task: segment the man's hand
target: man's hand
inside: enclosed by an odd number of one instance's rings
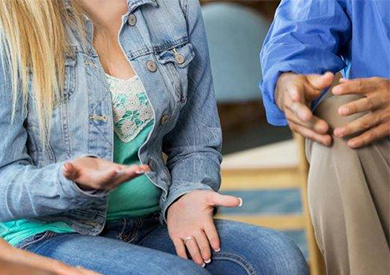
[[[340,84],[333,88],[332,93],[337,96],[354,94],[363,96],[362,98],[344,105],[340,107],[338,111],[341,116],[348,116],[359,113],[368,113],[363,116],[341,127],[336,128],[334,131],[334,135],[338,137],[346,137],[360,133],[361,134],[348,140],[348,146],[351,148],[359,148],[369,144],[374,141],[390,135],[390,80],[377,77],[372,78],[348,80],[346,79],[341,79]]]
[[[187,260],[187,250],[194,262],[201,266],[210,263],[211,259],[211,248],[218,253],[220,249],[220,242],[217,230],[214,224],[213,215],[214,208],[218,206],[229,207],[234,207],[241,206],[242,200],[236,197],[222,195],[216,192],[198,190],[200,191],[193,191],[183,196],[169,207],[167,217],[168,228],[169,234],[175,246],[177,255]]]
[[[147,165],[137,166],[136,165],[132,166],[120,165],[107,160],[89,157],[82,157],[65,163],[63,169],[63,173],[66,178],[77,183],[82,188],[86,189],[107,190],[111,190],[123,183],[135,178],[144,173],[145,173],[151,170]]]
[[[316,98],[320,96],[324,89],[330,87],[334,79],[334,74],[329,72],[323,75],[319,75],[315,74],[311,75],[300,75],[293,73],[283,73],[279,78],[276,87],[275,96],[278,107],[284,112],[291,130],[300,134],[305,137],[320,143],[326,146],[330,146],[332,142],[332,137],[328,134],[329,126],[325,121],[314,116],[310,108],[311,104]]]

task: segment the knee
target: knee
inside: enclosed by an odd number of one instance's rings
[[[329,124],[331,130],[335,128],[346,124],[362,116],[364,114],[357,114],[349,116],[343,116],[339,115],[338,111],[341,106],[361,98],[361,96],[353,95],[341,96],[343,97],[332,96],[326,99],[322,102],[320,104],[315,111],[315,115],[324,120]]]
[[[243,259],[248,260],[247,265],[258,271],[259,274],[278,275],[304,275],[308,274],[308,268],[307,263],[302,253],[292,240],[282,233],[272,230],[246,224],[224,221],[219,221],[217,224],[220,234],[222,246],[222,250],[226,249],[231,251],[232,254],[237,254]]]
[[[304,275],[309,274],[307,262],[302,253],[295,243],[284,234],[283,233],[271,230],[268,230],[268,236],[269,240],[268,245],[265,249],[265,252],[267,256],[266,263],[268,265],[274,266],[276,270],[275,273],[267,273],[267,274],[300,275]]]

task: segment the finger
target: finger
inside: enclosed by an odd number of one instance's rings
[[[211,247],[212,247],[215,252],[219,252],[220,250],[220,241],[218,233],[213,220],[212,218],[210,221],[206,223],[204,227],[204,231]]]
[[[299,102],[292,102],[287,108],[292,111],[297,118],[303,122],[309,122],[312,117],[312,113],[310,109],[304,104]]]
[[[344,126],[340,127],[337,127],[334,131],[334,135],[340,138],[343,137],[347,136],[366,130],[373,127],[373,126],[377,125],[381,122],[380,120],[380,116],[376,113],[373,112],[368,114],[353,121]]]
[[[213,192],[212,195],[211,200],[210,202],[212,206],[232,207],[241,207],[243,202],[242,199],[237,197],[225,195],[222,195],[216,192]]]
[[[390,135],[390,123],[383,123],[365,132],[361,135],[352,139],[349,140],[347,144],[350,148],[354,149],[362,147],[368,145],[377,140],[385,137]]]
[[[292,122],[299,125],[310,129],[314,131],[319,134],[326,134],[329,130],[329,125],[323,120],[313,115],[309,122],[303,122],[298,119],[293,112],[287,109],[286,108],[285,114],[287,119]]]
[[[315,132],[314,131],[300,125],[296,124],[292,122],[289,122],[290,129],[295,132],[296,132],[309,139],[317,142],[325,146],[330,146],[332,143],[332,139],[330,135],[326,134],[327,135],[322,135]]]
[[[75,167],[70,161],[66,161],[63,166],[63,175],[69,180],[73,181],[77,179],[77,171]]]
[[[327,88],[331,86],[333,82],[334,78],[334,74],[331,72],[326,72],[324,75],[316,74],[307,75],[307,78],[309,82],[313,87],[314,88],[318,90],[322,90]]]
[[[288,88],[288,94],[290,97],[292,101],[297,102],[302,101],[304,100],[301,95],[303,93],[299,91],[301,88],[296,85],[292,86],[291,84],[291,87]]]
[[[182,240],[178,238],[176,239],[173,240],[173,241],[177,255],[182,258],[184,259],[188,259],[188,258],[185,246]]]
[[[202,230],[195,234],[194,235],[196,241],[200,250],[203,261],[207,264],[211,262],[211,253],[210,244],[204,231]]]
[[[196,241],[196,239],[190,239],[185,242],[185,245],[190,254],[193,261],[197,264],[201,266],[204,266],[205,264],[201,255],[200,250]]]
[[[356,113],[365,112],[378,108],[381,104],[381,102],[380,98],[372,97],[368,96],[349,103],[341,106],[338,111],[341,116],[346,116],[351,115]]]
[[[335,95],[358,94],[364,94],[374,89],[375,88],[375,84],[371,81],[368,79],[353,79],[355,80],[351,80],[343,82],[332,89],[332,93]]]
[[[115,177],[110,184],[110,187],[113,188],[117,187],[117,186],[134,179],[150,171],[150,169],[148,165],[142,165],[140,166],[136,165],[128,166],[122,165],[118,170],[117,168],[117,173]]]

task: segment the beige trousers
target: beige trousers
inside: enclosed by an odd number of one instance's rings
[[[309,204],[317,242],[325,260],[327,275],[390,275],[390,244],[389,240],[390,222],[390,137],[387,137],[371,145],[361,149],[351,149],[347,147],[345,139],[334,138],[333,145],[329,148],[310,141],[306,142],[307,155],[310,165],[308,188]],[[329,97],[321,103],[315,114],[329,123],[332,129],[356,118],[356,116],[345,118],[338,115],[337,110],[339,106],[356,98],[357,96]]]

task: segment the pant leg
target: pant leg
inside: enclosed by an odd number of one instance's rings
[[[212,262],[206,266],[206,270],[212,274],[218,275],[308,275],[308,269],[307,264],[302,254],[295,244],[283,234],[272,230],[246,224],[231,221],[219,220],[215,221],[221,242],[221,251],[217,253],[213,252],[212,257]],[[167,228],[164,226],[159,226],[145,238],[143,240],[140,245],[173,254],[175,254],[175,248],[169,237]]]
[[[350,149],[347,145],[347,139],[341,139],[334,137],[333,147],[326,147],[311,141],[307,141],[307,154],[310,165],[308,184],[309,205],[318,244],[324,256],[328,275],[365,275],[369,274],[390,275],[390,259],[389,238],[390,220],[390,139],[387,137],[369,146],[359,149]],[[362,115],[355,115],[347,118],[339,116],[337,112],[339,106],[356,99],[355,95],[354,96],[329,97],[316,109],[316,115],[326,120],[333,129],[355,119]]]
[[[49,238],[41,239],[30,244],[23,248],[34,253],[61,261],[72,266],[80,266],[100,273],[106,275],[192,275],[208,275],[208,272],[191,261],[185,260],[170,254],[108,238],[96,236],[85,236],[78,234],[56,234]]]

